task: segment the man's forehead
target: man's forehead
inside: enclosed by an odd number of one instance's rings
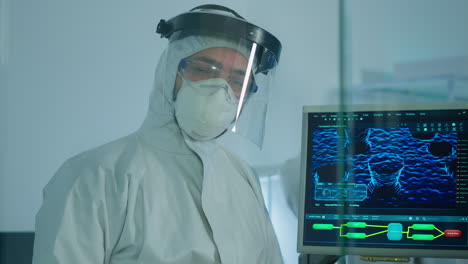
[[[240,52],[232,48],[220,47],[213,48],[209,48],[196,53],[189,58],[203,59],[208,62],[218,62],[224,64],[228,62],[231,64],[239,64],[243,66],[243,64],[247,64],[247,58]]]

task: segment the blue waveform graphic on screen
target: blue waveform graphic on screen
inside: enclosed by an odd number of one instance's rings
[[[447,208],[454,208],[456,204],[456,189],[457,133],[413,133],[407,128],[373,128],[353,131],[345,130],[341,138],[344,144],[345,160],[338,160],[338,131],[334,128],[319,128],[313,130],[312,154],[309,175],[317,186],[323,183],[349,183],[359,185],[359,197],[362,197],[362,185],[367,186],[367,198],[359,202],[362,206],[371,207],[398,207],[433,208],[443,206]],[[338,162],[344,162],[344,170],[342,175],[337,175]]]

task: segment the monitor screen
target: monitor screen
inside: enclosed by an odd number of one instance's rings
[[[340,109],[336,106],[304,106],[302,145],[302,157],[298,247],[299,253],[320,254],[347,254],[385,256],[414,256],[468,258],[468,103],[448,103],[444,104],[404,105],[355,105]]]

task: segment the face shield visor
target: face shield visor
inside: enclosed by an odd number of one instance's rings
[[[261,148],[263,143],[266,115],[268,106],[271,81],[274,75],[281,49],[281,45],[278,39],[266,31],[246,21],[235,12],[222,6],[210,5],[204,5],[166,21],[162,19],[158,26],[157,32],[172,42],[196,37],[199,41],[204,43],[190,55],[181,59],[178,65],[175,89],[175,101],[176,114],[179,124],[184,131],[190,130],[189,135],[198,140],[207,140],[218,137],[228,131],[245,137]],[[187,107],[187,103],[191,105],[190,113],[184,116],[177,116],[178,108]],[[182,103],[176,101],[182,101],[187,97],[187,102]]]

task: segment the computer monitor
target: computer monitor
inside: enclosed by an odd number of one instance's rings
[[[298,252],[307,254],[336,255],[340,254],[378,256],[468,258],[468,103],[451,103],[438,104],[386,105],[310,106],[303,107],[303,120],[301,182],[298,233]]]

